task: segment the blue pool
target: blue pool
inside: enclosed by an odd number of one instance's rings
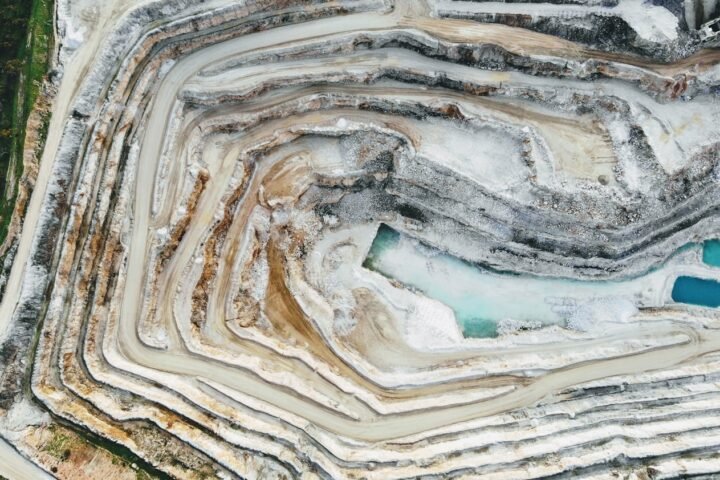
[[[498,336],[498,323],[507,319],[530,323],[535,326],[564,325],[569,321],[600,314],[606,317],[616,310],[618,315],[625,315],[634,310],[633,295],[647,291],[649,282],[644,279],[621,281],[585,281],[528,275],[519,275],[490,271],[424,244],[381,224],[363,266],[394,280],[450,307],[465,337],[484,338]],[[656,272],[650,276],[662,276],[663,272]]]
[[[720,306],[720,282],[687,276],[680,276],[675,281],[672,292],[672,299],[677,302],[715,308]]]
[[[498,324],[506,319],[532,323],[537,326],[565,325],[571,322],[578,327],[578,321],[593,315],[604,318],[628,317],[636,307],[635,299],[639,297],[656,298],[649,304],[646,300],[644,306],[662,306],[666,301],[662,293],[668,274],[663,265],[636,277],[615,281],[585,281],[494,272],[470,263],[422,243],[381,223],[363,266],[381,274],[444,304],[451,308],[465,337],[485,338],[498,336]],[[720,306],[720,282],[688,276],[679,276],[673,286],[671,297],[676,302],[714,308]],[[703,245],[703,260],[706,264],[720,267],[720,239],[706,241]],[[689,248],[698,248],[698,244],[686,244],[679,252]]]
[[[720,267],[720,239],[711,239],[713,240],[708,240],[703,243],[703,262],[708,265],[716,267]]]

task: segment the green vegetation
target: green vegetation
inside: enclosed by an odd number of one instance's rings
[[[142,470],[138,470],[136,474],[136,480],[152,480],[153,477],[152,477],[148,474]]]
[[[137,480],[165,480],[169,477],[148,464],[124,447],[84,430],[71,426],[50,425],[50,430],[53,436],[49,442],[42,447],[43,451],[64,462],[69,460],[74,452],[90,449],[101,449],[109,455],[113,465],[122,465],[126,468],[134,470]]]
[[[43,450],[54,457],[65,461],[69,455],[67,453],[70,449],[73,440],[67,435],[65,434],[59,429],[50,427],[53,434],[52,439],[44,446]]]
[[[53,2],[49,0],[18,1],[14,0],[0,0],[0,23],[3,27],[0,32],[0,243],[6,236],[9,223],[15,202],[17,182],[22,174],[22,153],[27,121],[40,91],[42,82],[48,70],[53,39]],[[39,141],[43,142],[49,119],[43,117],[42,135]],[[13,195],[8,198],[8,191],[12,191]]]
[[[157,469],[135,454],[128,448],[96,434],[88,430],[82,429],[68,423],[65,427],[77,434],[79,438],[95,447],[108,452],[118,463],[122,463],[131,469],[133,464],[137,465],[136,474],[143,474],[148,478],[154,480],[170,480],[169,476],[163,472]]]

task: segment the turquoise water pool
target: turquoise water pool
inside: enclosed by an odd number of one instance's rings
[[[662,306],[666,301],[662,292],[668,275],[663,265],[655,268],[638,277],[619,281],[584,281],[493,272],[421,243],[382,224],[379,228],[363,266],[381,274],[444,304],[452,309],[464,336],[478,338],[494,337],[498,335],[498,324],[507,319],[524,322],[531,326],[564,325],[573,322],[576,327],[581,323],[594,321],[592,317],[610,319],[629,315],[636,307],[636,297],[655,297],[655,302],[645,306]],[[682,275],[674,281],[671,299],[676,302],[714,308],[720,306],[720,282]],[[703,263],[720,267],[720,240],[709,240],[703,243]],[[691,248],[698,248],[698,244],[686,244],[675,253]]]
[[[720,306],[720,283],[716,281],[687,276],[680,276],[675,281],[671,295],[673,300],[677,302],[702,306],[715,308]]]
[[[642,280],[612,281],[584,281],[493,272],[423,244],[385,225],[381,225],[365,260],[363,266],[379,273],[444,304],[451,308],[464,335],[477,338],[498,336],[498,324],[507,318],[536,327],[555,324],[563,325],[571,319],[592,316],[626,315],[629,310],[634,311],[633,295],[649,288]]]
[[[720,307],[720,283],[716,281],[687,276],[679,276],[674,283],[671,297],[676,302],[714,308]],[[720,267],[720,239],[711,239],[703,242],[702,247],[702,260],[704,264],[714,267]]]
[[[420,245],[405,245],[401,245],[401,234],[385,225],[381,225],[371,247],[363,266],[383,274],[420,291],[429,297],[437,300],[452,308],[465,337],[497,337],[497,323],[487,316],[492,312],[487,312],[485,294],[464,288],[473,283],[461,280],[477,275],[477,269],[456,257],[442,254],[433,255],[431,249],[420,251]],[[447,281],[445,272],[450,272],[459,281]],[[393,258],[403,257],[402,265],[393,266]],[[427,263],[424,254],[432,254],[434,262]],[[437,262],[444,272],[438,272]],[[424,262],[426,269],[418,268],[424,265],[417,265]]]
[[[720,239],[711,239],[713,240],[708,240],[703,243],[703,262],[708,265],[716,267],[720,267]]]

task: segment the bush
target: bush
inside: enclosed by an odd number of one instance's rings
[[[5,62],[4,67],[4,72],[11,74],[18,74],[22,69],[24,65],[23,61],[19,59],[12,59]]]

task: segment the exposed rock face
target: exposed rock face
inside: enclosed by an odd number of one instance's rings
[[[78,0],[58,3],[61,77],[47,145],[0,310],[3,344],[0,354],[0,408],[9,413],[33,399],[33,415],[7,415],[19,433],[9,440],[30,460],[43,463],[23,429],[58,420],[121,445],[150,467],[182,479],[212,475],[224,478],[537,478],[549,476],[665,478],[717,472],[720,419],[717,414],[720,337],[716,310],[681,306],[670,302],[671,281],[680,273],[717,278],[689,244],[718,234],[718,142],[720,51],[697,48],[662,6],[588,1],[556,2],[573,10],[569,18],[538,4],[508,3],[511,13],[490,12],[497,4],[446,1],[216,2],[161,1],[97,10]],[[557,310],[574,308],[570,321],[549,327],[523,319],[504,318],[497,339],[462,338],[451,308],[362,266],[381,223],[413,238],[428,256],[446,251],[492,274],[517,274],[521,302],[523,277],[628,282],[634,289],[576,306],[573,298],[547,293]],[[635,23],[645,7],[653,20],[648,27]]]

